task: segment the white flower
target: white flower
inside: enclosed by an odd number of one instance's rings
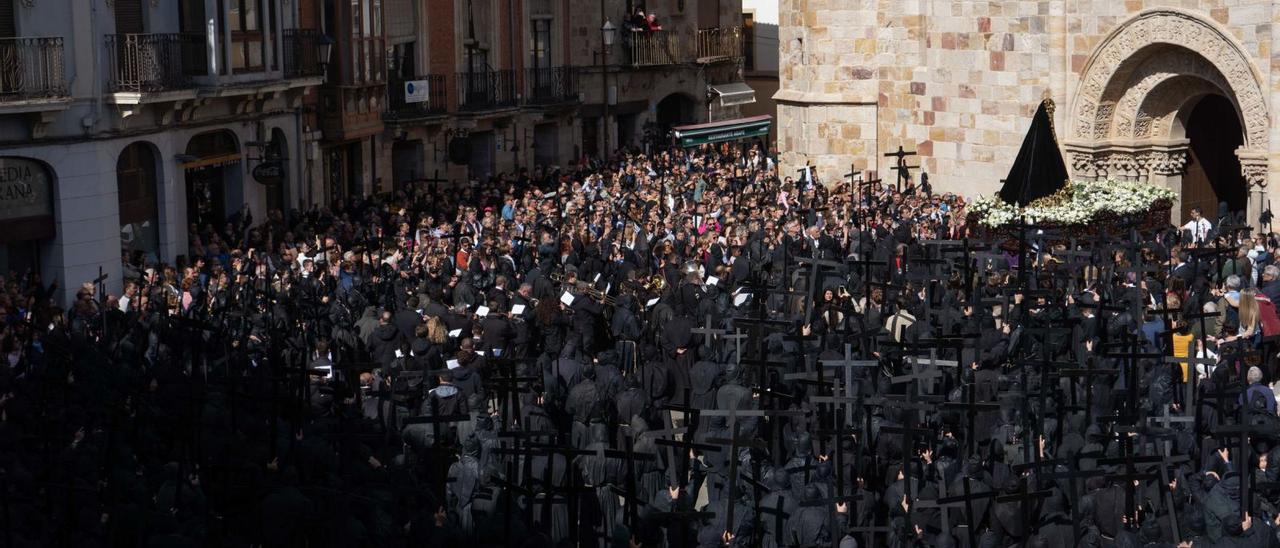
[[[1024,217],[1030,222],[1045,222],[1063,224],[1082,224],[1090,222],[1100,213],[1107,212],[1122,215],[1140,213],[1149,209],[1158,200],[1177,200],[1176,194],[1168,189],[1148,184],[1129,181],[1114,181],[1080,182],[1071,182],[1071,195],[1069,200],[1056,204],[1044,206],[1033,206],[1021,208],[1004,202],[997,196],[988,196],[977,199],[968,206],[977,215],[979,224],[994,228]]]

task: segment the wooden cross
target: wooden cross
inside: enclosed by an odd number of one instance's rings
[[[969,547],[978,547],[976,531],[981,516],[976,515],[972,506],[973,502],[981,500],[994,499],[998,496],[998,491],[990,490],[974,493],[971,486],[972,479],[966,475],[960,478],[962,483],[962,494],[940,497],[935,501],[935,505],[949,505],[959,503],[965,506],[966,521],[969,525]]]
[[[840,360],[819,360],[820,369],[832,368],[843,371],[844,386],[842,396],[849,399],[854,393],[854,387],[853,368],[870,368],[879,366],[879,360],[854,360],[852,354],[852,345],[847,342],[844,346],[844,357]],[[853,423],[853,408],[845,406],[845,423]]]
[[[1179,358],[1167,355],[1164,359],[1165,363],[1171,363],[1185,366],[1187,370],[1187,380],[1185,384],[1186,394],[1184,398],[1184,413],[1188,409],[1192,413],[1196,439],[1199,439],[1199,428],[1200,406],[1196,400],[1198,377],[1198,366],[1204,365],[1208,372],[1209,368],[1217,365],[1217,358],[1198,358],[1199,351],[1195,349],[1193,340],[1193,348],[1189,350],[1187,358]],[[1213,315],[1217,315],[1216,311]]]
[[[731,340],[734,346],[734,350],[735,364],[741,364],[742,340],[747,338],[747,334],[743,332],[739,328],[735,327],[733,334],[727,334],[721,335],[721,338]]]
[[[938,482],[938,497],[932,500],[921,500],[916,502],[916,507],[924,509],[937,509],[941,515],[942,529],[944,537],[951,537],[950,513],[949,510],[953,508],[959,508],[965,506],[964,501],[957,501],[944,504],[937,502],[948,497],[947,490],[947,486],[945,480]],[[977,524],[971,523],[967,523],[963,526],[971,530]]]
[[[708,349],[712,348],[711,344],[712,338],[724,335],[727,331],[723,329],[712,329],[711,316],[709,313],[705,318],[705,322],[704,327],[691,329],[690,332],[695,334],[699,334],[703,336],[703,346]]]
[[[1134,520],[1136,507],[1134,489],[1134,481],[1143,481],[1157,478],[1158,474],[1150,473],[1138,473],[1136,466],[1140,464],[1162,463],[1163,458],[1154,456],[1138,457],[1133,446],[1133,438],[1135,437],[1137,428],[1116,426],[1117,435],[1121,437],[1121,448],[1123,452],[1123,456],[1119,458],[1097,459],[1097,463],[1101,465],[1125,465],[1125,474],[1108,476],[1112,479],[1119,481],[1125,486],[1126,496],[1126,514],[1130,520]]]
[[[968,418],[968,428],[966,435],[967,455],[974,455],[976,439],[976,417],[983,412],[998,412],[1002,408],[998,403],[984,402],[978,402],[976,398],[976,385],[971,384],[964,387],[965,397],[965,403],[956,403],[948,402],[941,405],[943,410],[964,410]]]
[[[827,268],[842,269],[845,265],[840,262],[817,259],[818,258],[798,257],[795,262],[809,266],[809,276],[805,293],[806,303],[806,325],[812,323],[814,309],[816,308],[816,297],[818,292],[819,278],[823,267]]]
[[[920,166],[908,166],[906,160],[906,156],[915,156],[918,152],[906,152],[900,144],[896,152],[885,153],[883,157],[890,158],[896,158],[896,164],[892,169],[897,172],[896,189],[901,193],[903,182],[910,182],[910,174],[909,170],[918,168]]]
[[[716,438],[709,438],[707,442],[723,446],[727,445],[729,452],[728,491],[725,525],[726,523],[726,531],[731,533],[734,531],[733,522],[737,498],[738,472],[738,449],[742,447],[750,447],[762,449],[768,449],[764,443],[755,441],[751,438],[743,440],[739,437],[740,425],[735,419],[737,415],[730,413],[730,420],[731,438],[727,440]]]

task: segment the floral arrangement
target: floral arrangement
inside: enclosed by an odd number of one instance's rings
[[[1093,182],[1071,181],[1059,192],[1022,207],[1004,202],[997,194],[980,198],[968,205],[969,215],[984,227],[996,228],[1025,218],[1028,223],[1039,224],[1082,225],[1090,223],[1101,217],[1126,216],[1145,213],[1154,209],[1169,208],[1177,194],[1166,188],[1139,182],[1109,180]]]

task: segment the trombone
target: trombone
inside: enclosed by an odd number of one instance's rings
[[[590,286],[584,282],[578,281],[578,290],[588,297],[601,303],[606,305],[613,306],[617,304],[616,298],[605,293],[605,292]],[[558,272],[552,272],[546,276],[556,284],[565,285],[565,274]]]
[[[588,286],[584,291],[585,294],[591,298],[605,305],[613,306],[617,304],[616,299],[602,291]]]

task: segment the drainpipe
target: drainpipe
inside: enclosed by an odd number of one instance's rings
[[[86,136],[90,135],[101,117],[103,86],[102,82],[104,74],[101,59],[101,49],[96,42],[100,39],[98,24],[98,4],[95,0],[90,4],[90,50],[92,54],[93,77],[91,79],[91,92],[93,97],[91,103],[91,117],[82,120],[81,124]],[[80,72],[76,71],[76,79],[80,79]]]
[[[513,90],[513,95],[512,99],[522,95],[522,88],[518,85],[521,81],[521,76],[518,72],[517,65],[516,48],[517,38],[516,29],[515,4],[514,0],[508,0],[508,17],[509,37],[508,46],[509,52],[510,68],[512,72],[511,83]],[[518,152],[513,153],[513,163],[512,170],[513,174],[518,172]],[[513,120],[512,129],[514,135],[518,125]]]
[[[299,207],[300,211],[309,208],[310,204],[311,186],[309,178],[304,175],[305,150],[306,145],[302,129],[303,108],[299,106],[294,109],[296,151],[294,155],[295,159],[295,168],[299,182],[298,195],[292,201],[297,202],[303,195],[305,185],[307,200],[306,207]],[[290,220],[290,213],[291,209],[290,204],[286,204],[283,213],[287,227]]]

